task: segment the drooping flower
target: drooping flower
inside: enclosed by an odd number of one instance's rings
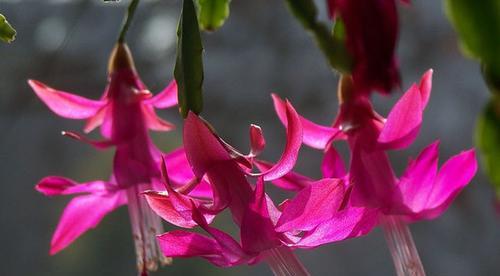
[[[184,134],[184,143],[188,159],[196,175],[206,178],[212,186],[214,197],[212,202],[202,202],[195,198],[183,195],[167,186],[167,193],[150,191],[145,194],[151,207],[163,218],[176,225],[190,228],[198,225],[208,233],[211,237],[183,230],[172,231],[158,237],[164,254],[171,257],[191,257],[198,256],[206,259],[215,265],[224,267],[245,264],[253,264],[263,259],[269,263],[274,272],[280,275],[302,275],[307,273],[290,251],[294,248],[308,248],[317,246],[321,239],[336,241],[360,235],[364,232],[360,228],[359,222],[363,215],[360,211],[343,214],[344,220],[337,218],[338,226],[333,218],[344,197],[344,188],[342,180],[336,179],[323,180],[333,189],[328,190],[328,196],[333,199],[327,203],[333,206],[324,206],[330,223],[329,227],[300,229],[303,231],[285,231],[274,229],[280,225],[281,213],[264,190],[264,180],[271,181],[284,178],[280,183],[287,188],[288,177],[294,179],[297,175],[290,172],[295,163],[301,142],[302,130],[298,116],[290,104],[286,104],[284,112],[287,120],[287,144],[280,160],[274,165],[261,161],[256,161],[253,154],[262,150],[264,142],[260,128],[251,127],[251,136],[251,158],[246,162],[269,165],[259,174],[251,173],[236,150],[226,144],[202,119],[191,113],[185,121]],[[235,223],[240,229],[240,243],[221,231],[208,225],[214,213],[222,211],[226,207],[230,210]],[[302,198],[297,198],[292,201],[284,203],[286,209],[297,211],[305,206],[309,213],[318,203],[310,203],[304,193]],[[288,216],[297,218],[284,227],[294,223],[298,225],[301,221],[308,220],[303,215],[289,211]],[[321,183],[303,183],[317,192]],[[248,177],[257,176],[255,188],[250,183]]]
[[[399,28],[396,0],[328,0],[328,12],[332,18],[339,17],[343,22],[345,27],[346,41],[346,45],[353,58],[354,65],[352,74],[354,82],[357,87],[357,92],[368,93],[374,90],[384,94],[389,93],[393,87],[400,84],[399,70],[395,53]]]
[[[98,148],[105,148],[113,146],[116,148],[113,164],[113,171],[109,181],[95,181],[79,184],[69,179],[53,176],[42,179],[36,187],[38,191],[50,196],[57,195],[76,195],[66,207],[52,239],[50,253],[54,254],[65,248],[87,230],[96,227],[105,215],[122,205],[128,204],[129,212],[136,251],[138,269],[143,273],[156,269],[158,263],[168,263],[169,259],[163,257],[157,245],[155,236],[162,232],[161,220],[152,212],[140,193],[160,183],[160,173],[159,166],[162,153],[155,146],[149,137],[148,130],[169,131],[175,126],[157,117],[154,108],[167,108],[177,105],[177,90],[175,82],[171,82],[163,91],[154,96],[149,92],[139,78],[134,65],[132,57],[126,45],[119,43],[114,49],[109,62],[109,79],[104,94],[100,100],[92,100],[51,88],[37,81],[32,80],[28,82],[40,99],[57,115],[71,119],[87,119],[84,132],[89,132],[97,127],[101,126],[101,134],[107,139],[100,141],[94,141],[72,132],[64,132],[67,136],[89,143]],[[172,172],[171,179],[178,186],[196,179],[189,166],[182,148],[165,155]],[[212,196],[208,186],[201,183],[192,193],[199,196]]]
[[[386,119],[375,113],[367,95],[353,91],[356,87],[350,77],[342,77],[339,88],[340,111],[332,127],[317,125],[301,117],[304,128],[304,143],[325,151],[322,170],[325,175],[337,173],[342,170],[341,162],[332,145],[335,140],[346,139],[351,151],[350,167],[346,178],[351,188],[349,205],[369,208],[378,210],[379,221],[384,228],[399,276],[408,274],[423,275],[423,269],[406,223],[418,220],[436,218],[446,210],[461,190],[471,181],[477,170],[477,164],[473,148],[451,157],[438,172],[438,141],[425,148],[415,160],[411,161],[403,175],[398,179],[392,169],[386,151],[392,149],[402,149],[411,144],[418,134],[422,121],[423,112],[429,100],[431,89],[432,70],[429,70],[422,78],[420,85],[413,85],[394,106]],[[286,125],[283,115],[284,102],[276,96],[274,96],[276,111]]]

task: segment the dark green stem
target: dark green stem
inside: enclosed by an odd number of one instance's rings
[[[332,69],[339,71],[344,74],[350,74],[352,63],[351,58],[345,47],[344,42],[336,37],[329,31],[328,27],[317,19],[317,10],[313,0],[286,0],[288,6],[291,12],[307,31],[311,33],[320,49],[323,53]]]
[[[131,23],[135,13],[137,7],[139,3],[139,0],[132,0],[128,7],[124,22],[119,36],[117,42],[120,43],[124,43],[126,35]]]

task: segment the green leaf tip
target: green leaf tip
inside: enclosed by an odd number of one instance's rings
[[[7,43],[10,43],[15,40],[16,32],[16,31],[9,23],[5,17],[1,13],[0,16],[0,40],[1,40]]]
[[[193,0],[184,0],[177,31],[178,40],[177,43],[177,53],[176,62],[174,70],[174,74],[178,87],[178,101],[181,115],[186,118],[190,110],[198,115],[202,110],[203,103],[202,94],[202,87],[204,76],[202,55],[203,49],[196,11]]]

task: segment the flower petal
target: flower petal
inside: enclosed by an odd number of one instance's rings
[[[424,110],[428,103],[430,97],[432,86],[432,80],[433,70],[429,69],[422,77],[420,82],[419,87],[421,93],[422,101],[422,107]]]
[[[292,171],[279,178],[271,181],[276,186],[286,190],[295,191],[299,191],[308,186],[313,181],[312,179]],[[253,164],[261,171],[267,171],[274,166],[273,164],[266,161],[254,159]]]
[[[393,194],[396,189],[396,178],[388,159],[387,155],[384,151],[376,149],[372,150],[363,148],[363,140],[356,142],[352,151],[352,155],[351,166],[349,176],[349,180],[353,187],[351,198],[352,206],[377,208],[382,207],[390,207],[392,202]]]
[[[84,130],[85,133],[89,133],[96,128],[102,124],[104,120],[105,114],[106,116],[108,106],[104,106],[97,111],[95,115],[94,115],[88,119],[85,125]]]
[[[267,171],[255,175],[258,176],[262,175],[265,181],[269,181],[277,179],[285,175],[293,169],[297,160],[300,147],[302,143],[302,139],[303,131],[299,116],[293,107],[289,102],[286,102],[286,114],[287,122],[286,126],[287,130],[287,139],[284,152],[277,163]]]
[[[211,168],[214,163],[231,160],[231,158],[226,150],[219,141],[209,129],[207,126],[198,116],[191,112],[188,115],[184,123],[183,140],[187,158],[193,169],[194,174],[199,178],[203,177],[207,171]]]
[[[424,149],[415,160],[410,163],[400,180],[398,186],[400,193],[394,195],[400,198],[394,198],[395,202],[394,209],[392,210],[393,214],[404,214],[409,211],[414,213],[420,211],[425,207],[436,178],[438,162],[438,152],[439,142],[437,141]]]
[[[245,252],[250,252],[256,254],[278,246],[281,244],[278,233],[274,229],[274,225],[270,217],[267,205],[268,204],[264,190],[264,182],[262,177],[259,177],[257,181],[256,187],[250,203],[243,217],[240,229],[242,247]]]
[[[266,144],[262,131],[262,129],[257,125],[251,124],[250,127],[250,143],[251,147],[250,156],[254,157],[259,155],[264,149]]]
[[[306,119],[299,115],[298,117],[300,121],[303,128],[303,143],[313,148],[320,149],[324,149],[329,142],[335,137],[342,138],[338,135],[342,132],[337,128],[329,127],[316,124]],[[284,101],[275,94],[272,94],[274,105],[275,110],[278,116],[282,123],[286,126],[288,121],[286,113],[287,105],[285,101]]]
[[[346,171],[343,160],[334,147],[331,144],[326,151],[323,158],[321,165],[321,170],[324,178],[341,178],[346,176]]]
[[[390,112],[378,138],[378,141],[384,149],[396,149],[405,148],[413,142],[417,135],[422,122],[423,108],[422,98],[419,87],[414,84],[396,104]]]
[[[50,254],[55,254],[66,247],[81,235],[88,230],[96,227],[105,215],[109,213],[118,207],[126,203],[126,195],[122,192],[118,192],[104,196],[91,195],[79,196],[72,199],[65,209],[51,241],[51,247]]]
[[[295,198],[288,202],[276,226],[276,230],[280,232],[294,231],[296,230],[307,231],[313,229],[319,224],[331,218],[338,210],[344,198],[345,191],[343,182],[339,179],[323,179],[312,183],[297,194]]]
[[[178,101],[177,92],[177,85],[175,81],[176,80],[172,80],[166,88],[151,98],[146,100],[145,103],[153,105],[156,108],[161,108],[159,109],[168,108],[177,105],[177,99]]]
[[[359,208],[352,207],[334,214],[332,218],[324,222],[313,230],[308,232],[297,242],[292,247],[305,248],[313,248],[321,245],[344,240],[346,239],[358,237],[368,234],[378,223],[378,213],[377,209]]]
[[[148,128],[155,131],[169,131],[175,128],[175,125],[162,119],[157,115],[152,106],[148,105],[143,105],[142,108],[144,116],[144,119],[146,123]]]
[[[49,176],[44,178],[36,185],[35,189],[40,192],[47,196],[64,195],[74,194],[78,193],[82,193],[105,194],[113,190],[114,185],[108,182],[97,180],[99,181],[92,181],[80,184],[70,179],[62,177],[56,176]]]
[[[461,190],[471,181],[477,171],[477,163],[475,155],[475,151],[472,149],[454,156],[447,161],[445,163],[440,170],[433,188],[428,199],[426,208],[429,209],[422,213],[421,215],[427,219],[432,219],[442,214],[448,207]]]
[[[98,101],[87,99],[86,98],[51,88],[42,83],[35,80],[28,80],[29,84],[37,95],[53,112],[62,117],[73,119],[84,119],[89,118],[96,114],[99,110],[99,109],[105,105],[105,101]]]

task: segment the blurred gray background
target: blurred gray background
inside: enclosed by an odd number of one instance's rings
[[[0,44],[0,172],[2,179],[0,198],[0,275],[135,275],[135,259],[126,209],[122,208],[105,218],[96,230],[90,231],[64,251],[52,257],[48,256],[50,238],[68,198],[46,198],[33,189],[36,182],[45,175],[62,175],[81,181],[108,178],[111,169],[112,151],[97,152],[92,148],[61,136],[60,130],[80,130],[84,123],[59,118],[48,110],[35,96],[26,83],[27,78],[35,78],[55,87],[93,98],[100,97],[106,82],[106,62],[119,28],[127,1],[118,4],[104,4],[99,0],[31,0],[0,0],[0,10],[18,30],[17,40],[12,45]],[[245,152],[248,148],[248,125],[253,122],[262,126],[268,142],[264,157],[271,160],[278,158],[283,146],[284,130],[274,114],[270,93],[275,92],[290,99],[300,113],[317,122],[329,124],[336,113],[336,79],[311,39],[291,16],[282,0],[232,0],[231,17],[217,33],[203,35],[205,47],[205,105],[204,114],[227,140]],[[441,138],[441,160],[472,146],[475,120],[488,98],[477,64],[464,58],[459,51],[455,34],[445,17],[441,1],[420,0],[409,6],[400,6],[401,32],[399,50],[404,89],[417,80],[426,69],[435,68],[434,83],[431,101],[426,111],[422,131],[417,141],[408,151],[391,153],[397,172],[401,173],[410,155],[414,156],[426,145]],[[492,208],[492,192],[483,173],[479,173],[446,213],[434,221],[415,223],[411,228],[428,275],[500,275],[500,223]],[[172,78],[175,53],[175,33],[181,0],[148,1],[141,3],[129,36],[129,43],[144,81],[153,92],[161,90]],[[297,253],[313,275],[394,275],[392,264],[381,230],[376,230],[365,237]],[[160,270],[156,275],[271,275],[265,264],[220,270],[201,259],[176,259],[174,265]],[[179,125],[178,131],[153,136],[160,148],[167,151],[180,145],[180,117],[175,109],[160,114]],[[304,148],[297,166],[298,171],[319,178],[320,152]],[[390,98],[375,97],[376,108],[384,115],[401,92]],[[220,226],[229,222],[221,219]],[[321,16],[326,19],[324,8]]]

